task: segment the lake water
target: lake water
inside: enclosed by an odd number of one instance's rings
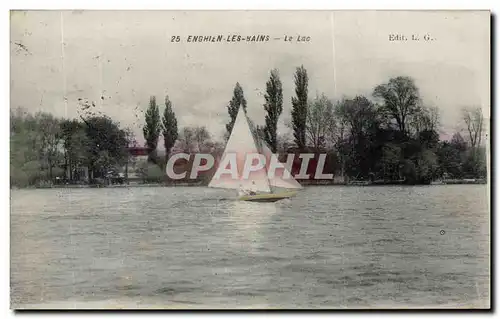
[[[11,302],[13,308],[350,308],[398,308],[443,307],[490,308],[490,223],[486,185],[447,185],[410,187],[307,187],[294,198],[275,203],[236,202],[228,191],[197,187],[15,190],[11,192]]]

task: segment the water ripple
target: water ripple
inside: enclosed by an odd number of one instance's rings
[[[235,201],[230,192],[197,187],[34,190],[12,191],[11,230],[11,300],[13,307],[38,308],[53,306],[63,308],[81,307],[142,308],[340,308],[393,307],[488,307],[490,294],[489,270],[489,218],[484,188],[479,185],[452,185],[440,187],[309,187],[290,200],[276,203],[251,203]]]

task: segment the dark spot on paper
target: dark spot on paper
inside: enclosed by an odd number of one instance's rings
[[[14,44],[18,46],[21,49],[27,53],[31,55],[31,53],[27,48],[26,46],[21,43],[17,42],[14,42]]]

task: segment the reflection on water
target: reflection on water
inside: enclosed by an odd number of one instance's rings
[[[14,307],[38,308],[278,308],[449,307],[489,307],[489,219],[486,188],[480,185],[449,185],[429,187],[308,187],[295,197],[275,203],[258,203],[237,201],[231,192],[196,187],[108,189],[20,190],[12,192],[11,231],[11,299]]]
[[[258,250],[262,242],[263,229],[267,227],[273,217],[277,215],[279,208],[279,206],[274,203],[259,203],[235,200],[230,202],[227,208],[229,223],[234,226],[230,236],[231,237],[230,244],[236,248],[254,253]]]

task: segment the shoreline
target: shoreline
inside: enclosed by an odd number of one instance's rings
[[[368,187],[391,186],[434,186],[457,185],[488,185],[487,181],[483,179],[478,179],[476,180],[449,180],[436,183],[422,184],[407,184],[400,182],[372,182],[374,183],[366,182],[336,183],[319,182],[315,183],[303,183],[302,187],[324,186],[347,187]],[[201,183],[186,183],[164,184],[157,183],[143,184],[135,184],[98,185],[93,184],[77,185],[54,185],[46,186],[10,187],[10,189],[55,189],[78,188],[140,188],[163,187],[167,188],[174,187],[206,187],[208,186]]]

